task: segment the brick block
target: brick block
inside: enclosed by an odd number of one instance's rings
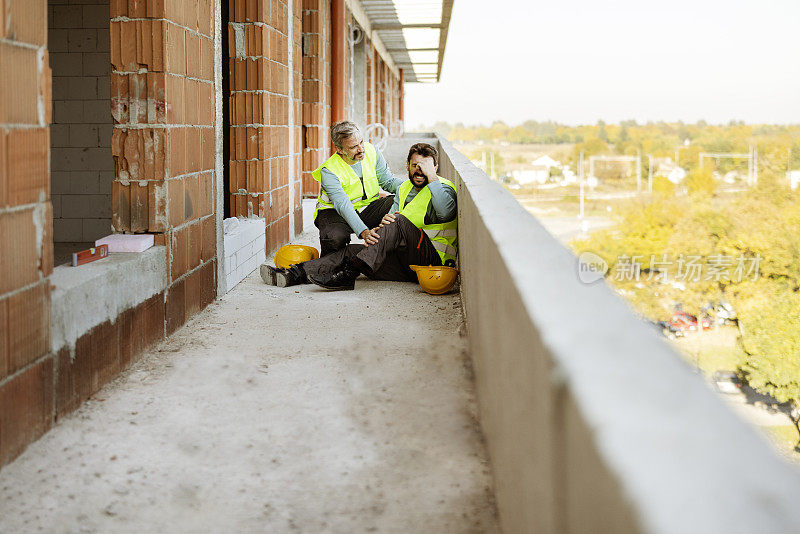
[[[132,361],[136,361],[144,351],[164,339],[164,324],[165,312],[164,293],[159,293],[137,306],[132,315],[132,332],[136,335],[132,335],[130,352]],[[122,337],[120,343],[121,352],[124,350]]]
[[[188,270],[194,269],[200,265],[202,260],[203,244],[202,225],[198,222],[197,222],[187,227],[188,234],[187,251],[187,262]]]
[[[166,182],[156,182],[152,181],[148,183],[149,203],[149,209],[148,224],[150,232],[165,232],[168,228],[168,210],[167,205],[168,199]]]
[[[38,45],[47,45],[47,0],[6,0],[0,3],[0,9],[4,9],[3,15],[0,19],[3,23],[3,30],[6,38],[16,41]]]
[[[185,209],[184,204],[185,196],[183,179],[179,178],[166,181],[167,186],[169,221],[170,227],[176,227],[182,224],[184,220]]]
[[[8,320],[7,324],[8,332],[8,374],[11,374],[49,352],[50,330],[50,301],[49,284],[44,281],[28,289],[15,294],[7,299]]]
[[[149,214],[149,190],[147,182],[130,182],[130,231],[136,233],[146,232],[148,228]]]
[[[0,438],[0,465],[6,464],[20,454],[28,444],[38,438],[53,425],[53,387],[54,367],[52,359],[45,359],[0,387]]]
[[[11,364],[9,360],[10,355],[9,348],[8,306],[8,299],[0,299],[0,381],[10,374]]]
[[[176,280],[185,274],[190,269],[189,262],[189,225],[180,229],[172,231],[170,241],[170,281]]]
[[[0,262],[0,295],[34,282],[40,278],[40,244],[37,240],[37,230],[33,220],[38,217],[44,218],[47,212],[37,213],[32,208],[13,212],[0,213],[0,248],[3,252],[4,260]],[[41,220],[39,224],[44,224],[45,220]]]
[[[185,37],[185,56],[186,64],[185,71],[188,76],[199,78],[201,75],[201,43],[200,45],[201,38],[197,35],[190,32],[186,32]]]
[[[198,31],[202,34],[209,37],[213,37],[214,9],[211,0],[198,0],[197,5],[197,23]]]
[[[3,104],[0,108],[0,123],[39,124],[38,106],[38,96],[40,92],[40,79],[38,67],[38,52],[35,50],[13,46],[7,43],[0,43],[0,64],[4,73],[14,73],[0,76],[0,95],[3,95]]]
[[[115,128],[112,135],[111,144],[111,153],[113,157],[113,168],[117,177],[134,180],[161,180],[167,175],[168,163],[166,155],[170,153],[170,133],[160,129],[126,130]]]
[[[214,45],[212,39],[202,38],[200,40],[200,54],[199,58],[200,62],[200,68],[199,77],[202,79],[211,81],[214,77]]]
[[[216,139],[214,135],[214,128],[205,128],[201,130],[202,158],[202,169],[211,169],[215,167],[216,145]]]
[[[166,61],[165,65],[167,72],[175,74],[186,75],[186,30],[172,24],[166,24],[166,40],[164,44]]]
[[[188,176],[183,179],[184,187],[183,186],[184,196],[184,200],[183,205],[184,209],[183,220],[187,221],[195,219],[200,216],[200,195],[199,178],[196,176]]]
[[[201,308],[204,308],[213,302],[216,297],[216,260],[212,260],[203,265],[203,267],[199,270],[200,284],[200,302]]]
[[[207,217],[202,219],[200,224],[201,232],[201,258],[204,263],[216,256],[216,225],[214,217]]]
[[[46,200],[49,196],[49,190],[50,180],[48,175],[49,153],[49,130],[45,128],[34,128],[36,129],[9,130],[7,135],[0,133],[0,144],[5,145],[0,150],[5,155],[6,165],[4,169],[6,174],[6,194],[0,193],[0,205],[9,205],[14,206]]]
[[[185,281],[181,280],[170,287],[167,291],[165,309],[166,334],[170,335],[175,332],[178,328],[184,324],[187,318],[186,315],[185,296],[186,290]]]

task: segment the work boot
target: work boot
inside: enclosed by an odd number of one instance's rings
[[[350,268],[346,267],[328,274],[309,275],[308,280],[314,284],[329,290],[354,290],[355,282],[360,273]]]
[[[274,267],[267,264],[261,264],[260,273],[263,281],[267,284],[279,287],[287,287],[300,284],[307,283],[305,271],[296,265],[294,265],[288,269]]]
[[[276,278],[277,272],[283,271],[283,269],[277,268],[269,265],[265,263],[260,266],[260,274],[265,284],[273,286],[277,286]]]

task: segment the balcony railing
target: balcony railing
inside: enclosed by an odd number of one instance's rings
[[[800,476],[774,453],[764,439],[727,409],[695,373],[630,310],[603,281],[585,285],[577,277],[577,259],[506,191],[439,135],[421,139],[409,136],[391,142],[386,154],[399,154],[418,139],[437,144],[441,154],[439,174],[458,183],[461,289],[476,380],[481,421],[492,466],[501,523],[504,532],[570,533],[800,532]]]

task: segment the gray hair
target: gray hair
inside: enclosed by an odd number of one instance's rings
[[[336,148],[341,149],[343,140],[357,133],[360,133],[360,129],[354,122],[345,120],[336,124],[331,128],[330,135],[332,143]]]

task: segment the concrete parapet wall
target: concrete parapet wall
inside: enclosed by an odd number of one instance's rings
[[[461,285],[479,400],[481,421],[492,466],[502,528],[506,532],[568,533],[587,532],[707,533],[712,532],[800,532],[800,510],[795,503],[800,487],[800,476],[775,455],[761,436],[731,413],[679,357],[630,311],[603,281],[586,286],[577,279],[577,258],[551,236],[503,187],[473,165],[445,139],[439,138],[442,155],[440,174],[458,182]]]

